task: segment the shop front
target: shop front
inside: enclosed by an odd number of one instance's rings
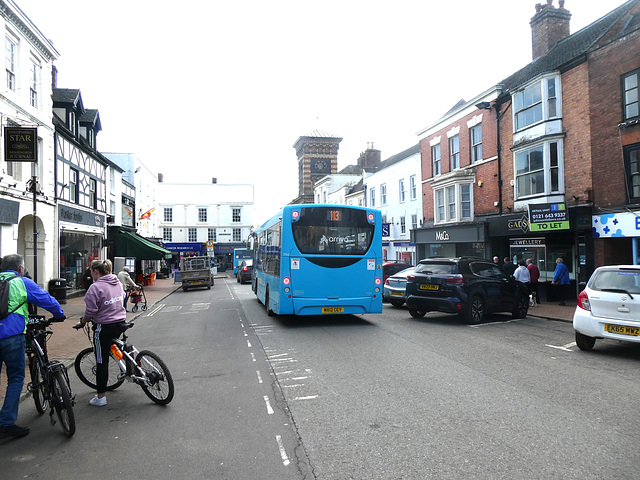
[[[214,246],[215,264],[219,272],[224,272],[228,268],[233,270],[233,253],[236,248],[247,248],[247,244],[243,242],[237,242],[235,243],[216,243]]]
[[[161,271],[171,259],[172,252],[131,231],[123,229],[116,234],[115,241],[115,256],[121,258],[135,259],[135,275],[136,282],[147,284],[152,284],[155,279],[155,275]]]
[[[206,244],[201,242],[169,242],[163,244],[163,247],[171,252],[171,257],[170,264],[172,271],[178,271],[180,267],[180,260],[184,257],[203,256],[207,256]]]
[[[436,226],[428,226],[417,229],[411,231],[411,243],[415,245],[417,256],[416,261],[430,257],[449,257],[472,256],[489,258],[486,248],[485,222],[480,222],[460,225]]]
[[[60,278],[65,279],[68,296],[84,290],[83,281],[83,275],[91,261],[103,258],[102,251],[104,242],[105,215],[92,211],[87,211],[64,205],[58,205],[58,223],[60,232],[59,239],[59,250]]]
[[[636,265],[640,264],[640,210],[596,215],[592,215],[592,228],[596,249],[598,253],[597,266],[621,264],[631,264]]]
[[[501,263],[504,256],[515,262],[530,259],[540,269],[539,291],[540,301],[556,301],[561,293],[551,284],[556,266],[556,259],[561,258],[569,270],[572,288],[576,295],[586,282],[593,268],[592,255],[587,253],[592,250],[589,220],[590,214],[587,209],[567,208],[564,222],[549,222],[542,228],[534,223],[532,229],[528,212],[488,218],[488,231],[491,242],[492,256],[498,256]]]

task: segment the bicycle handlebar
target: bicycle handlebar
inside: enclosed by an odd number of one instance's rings
[[[53,317],[46,319],[44,315],[29,315],[27,325],[44,324],[48,325],[52,323],[57,323],[64,322],[67,316],[57,317],[59,318]]]

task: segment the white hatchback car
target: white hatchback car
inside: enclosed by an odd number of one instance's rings
[[[594,271],[585,288],[579,295],[576,309],[573,320],[577,346],[582,350],[591,350],[597,338],[606,338],[624,341],[640,343],[640,266],[636,265],[601,266]]]

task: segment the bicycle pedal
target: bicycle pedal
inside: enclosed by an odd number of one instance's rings
[[[118,381],[122,380],[127,376],[126,373],[123,372],[118,375]]]

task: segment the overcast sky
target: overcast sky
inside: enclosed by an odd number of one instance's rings
[[[460,100],[473,98],[532,61],[530,20],[540,0],[314,0],[177,1],[153,0],[16,0],[18,5],[58,50],[58,88],[80,88],[85,107],[99,110],[103,129],[97,138],[100,152],[135,153],[150,170],[163,173],[165,182],[210,182],[212,177],[225,184],[244,183],[255,184],[256,224],[261,223],[298,195],[297,159],[293,145],[299,136],[318,130],[342,137],[338,159],[339,169],[354,163],[370,141],[387,158],[418,143],[417,131],[435,121]],[[565,7],[572,13],[571,34],[623,4],[625,0],[566,0]]]

